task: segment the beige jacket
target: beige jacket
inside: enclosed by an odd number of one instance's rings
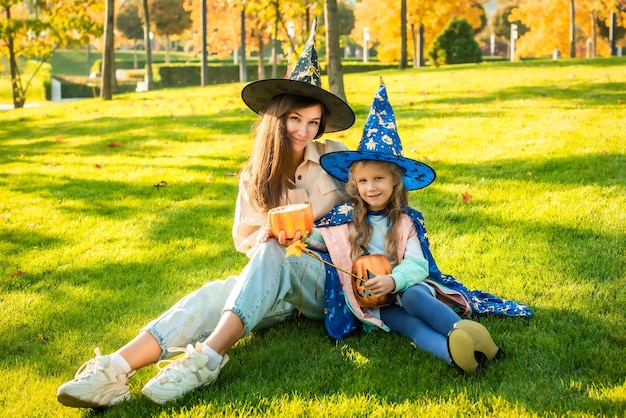
[[[320,156],[330,152],[347,150],[346,145],[332,140],[312,141],[305,150],[304,160],[296,169],[295,183],[290,190],[283,204],[310,203],[312,207],[314,219],[317,220],[328,212],[336,205],[345,201],[346,197],[343,184],[328,174],[319,163]],[[235,218],[232,233],[236,249],[241,252],[251,255],[250,251],[255,245],[259,228],[268,224],[267,213],[261,213],[252,209],[247,191],[249,186],[246,176],[242,175],[240,179],[239,190],[236,205]]]

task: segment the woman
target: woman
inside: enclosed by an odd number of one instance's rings
[[[270,208],[289,203],[311,203],[316,220],[346,198],[343,185],[325,173],[319,165],[319,157],[325,153],[347,149],[341,143],[330,141],[313,141],[324,133],[348,129],[355,121],[354,113],[345,102],[321,88],[320,75],[314,41],[315,22],[311,35],[295,67],[288,79],[257,81],[246,86],[242,92],[243,101],[260,116],[254,128],[255,142],[252,154],[241,175],[233,232],[236,248],[250,257],[249,263],[239,276],[209,283],[182,299],[160,317],[151,322],[130,342],[114,353],[103,356],[96,347],[96,356],[81,367],[73,379],[60,386],[57,392],[58,401],[69,407],[106,407],[130,398],[128,379],[136,370],[180,351],[187,351],[186,361],[176,363],[181,370],[196,370],[199,376],[211,373],[216,375],[228,359],[215,353],[192,357],[190,342],[202,341],[213,331],[229,293],[237,294],[240,286],[258,276],[270,277],[280,273],[282,263],[276,260],[286,260],[283,246],[301,238],[300,232],[289,241],[281,231],[277,240],[268,240],[267,230],[259,227],[267,224],[267,212]],[[266,302],[266,308],[256,310],[253,328],[257,329],[287,319],[296,308],[306,315],[317,315],[319,302],[314,295],[303,301],[287,298],[284,293]],[[160,403],[179,393],[164,395],[158,398],[150,388],[158,377],[161,383],[165,371],[169,370],[170,386],[175,384],[176,367],[167,367],[145,386],[143,393]],[[319,272],[296,259],[293,270],[315,282]],[[243,305],[250,306],[255,302],[243,301]]]

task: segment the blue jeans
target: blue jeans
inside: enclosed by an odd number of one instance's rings
[[[285,250],[277,241],[272,239],[261,245],[239,276],[232,276],[227,279],[209,282],[199,289],[185,296],[159,317],[148,324],[142,330],[151,333],[158,341],[162,349],[162,359],[168,356],[168,348],[185,346],[191,343],[205,340],[215,328],[223,311],[231,310],[243,320],[246,335],[253,330],[269,327],[292,317],[296,309],[309,318],[319,320],[324,318],[324,297],[325,267],[323,263],[307,255],[285,257]]]
[[[451,364],[447,344],[447,335],[457,321],[462,320],[452,309],[434,297],[427,285],[418,284],[411,287],[404,292],[401,299],[402,306],[392,305],[380,308],[381,318],[390,329],[408,337],[418,347]]]

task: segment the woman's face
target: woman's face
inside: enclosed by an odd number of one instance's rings
[[[322,114],[322,108],[320,104],[316,104],[309,107],[294,110],[288,113],[286,119],[286,132],[293,151],[297,155],[302,154],[307,145],[315,138],[319,130]]]
[[[391,172],[385,164],[374,161],[362,161],[354,163],[352,169],[352,173],[360,196],[365,202],[370,210],[375,211],[384,210],[392,195],[394,187],[396,183]]]

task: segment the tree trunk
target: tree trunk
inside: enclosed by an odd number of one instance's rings
[[[575,26],[575,0],[571,0],[570,7],[570,58],[576,58],[576,49]]]
[[[152,63],[151,50],[150,27],[149,11],[148,0],[143,0],[144,18],[144,39],[146,56],[146,60],[145,64],[146,72],[145,82],[148,90],[152,89],[153,81]]]
[[[343,82],[343,74],[341,62],[341,54],[339,42],[339,34],[338,13],[337,0],[325,0],[325,20],[327,48],[327,69],[330,91],[337,96],[347,102]]]
[[[265,48],[262,35],[258,37],[258,65],[257,78],[258,80],[262,80],[266,78],[265,76],[264,53],[264,48]]]
[[[166,40],[166,44],[165,59],[166,64],[170,64],[170,39],[169,34],[166,34],[165,36]]]
[[[22,87],[14,47],[14,39],[10,34],[8,37],[7,46],[9,53],[11,80],[13,100],[14,106],[15,109],[24,107],[25,97]],[[6,19],[9,23],[11,20],[10,6],[4,6]]]
[[[410,29],[411,36],[413,47],[413,66],[414,68],[418,68],[420,66],[418,60],[419,60],[418,51],[418,47],[419,47],[415,29],[415,24],[411,22]]]
[[[406,69],[408,65],[407,62],[407,0],[401,0],[401,12],[400,10],[401,18],[401,23],[400,27],[401,37],[401,51],[400,62],[399,69]]]
[[[111,100],[113,92],[113,85],[112,81],[114,76],[113,62],[114,56],[114,0],[106,0],[106,5],[104,31],[104,44],[102,60],[101,92],[100,97],[105,100]]]
[[[596,49],[597,41],[597,35],[596,16],[596,12],[594,11],[592,12],[591,13],[591,28],[592,44],[592,48],[591,55],[593,58],[597,57],[597,47]]]
[[[276,0],[275,5],[275,21],[274,32],[272,42],[272,78],[277,78],[277,37],[278,33],[279,15],[279,0]]]
[[[138,66],[137,53],[137,39],[133,39],[133,69],[135,69],[136,70]]]

